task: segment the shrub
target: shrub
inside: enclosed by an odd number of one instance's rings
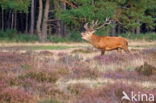
[[[18,33],[17,32],[16,30],[9,30],[9,29],[5,31],[0,31],[0,37],[4,38],[3,37],[10,39],[14,37],[16,37],[14,36]]]
[[[59,75],[54,72],[40,71],[32,71],[28,72],[25,74],[18,77],[22,79],[23,80],[27,78],[32,79],[33,79],[39,82],[51,82],[55,83],[58,79],[59,77],[57,76]]]
[[[37,103],[62,103],[60,101],[53,99],[43,99],[45,100],[41,100]]]
[[[72,53],[85,53],[83,54],[91,53],[93,51],[81,49],[76,49],[71,52]]]
[[[141,55],[140,55],[136,53],[132,54],[128,54],[124,53],[123,54],[115,53],[111,53],[111,54],[100,56],[95,56],[94,59],[95,60],[99,62],[100,63],[107,65],[114,63],[115,64],[120,64],[130,62],[132,61],[133,63],[133,60],[137,60],[138,58],[138,60],[142,58]]]
[[[62,64],[73,65],[76,63],[78,62],[76,61],[80,61],[84,59],[78,55],[73,55],[75,56],[69,55],[64,55],[60,56],[60,57],[58,61],[59,62],[64,63]]]
[[[63,42],[72,41],[68,39],[70,38],[65,38],[53,35],[51,36],[49,36],[48,39],[50,42],[56,42],[54,43]]]
[[[79,42],[84,40],[81,39],[81,35],[80,32],[72,31],[71,31],[68,37],[69,39],[75,42]]]
[[[123,92],[124,91],[128,94],[126,95],[130,95],[130,94],[132,91],[136,93],[140,92],[141,93],[146,93],[146,94],[150,93],[154,95],[155,96],[156,96],[155,91],[156,93],[155,89],[149,89],[143,88],[139,86],[134,84],[129,84],[120,82],[116,82],[112,84],[108,84],[104,86],[99,88],[91,89],[85,91],[80,95],[79,95],[77,99],[74,103],[121,103],[121,99],[123,95],[122,91]],[[142,101],[144,102],[140,102],[140,103],[144,103],[147,101]]]
[[[34,101],[32,95],[29,94],[19,89],[6,88],[4,89],[0,92],[0,102],[3,103],[34,103]]]
[[[76,65],[78,66],[76,66],[71,68],[71,72],[70,76],[73,78],[79,79],[84,78],[94,79],[100,76],[100,72],[98,70],[94,69],[92,69],[82,64],[81,65],[81,66]]]
[[[151,41],[156,40],[156,33],[151,33],[141,34],[135,35],[137,34],[128,33],[126,34],[122,34],[118,36],[124,36],[122,37],[128,38],[134,40],[146,40]]]
[[[78,83],[80,84],[72,84],[67,87],[67,88],[70,92],[71,94],[76,95],[81,95],[81,93],[82,93],[88,89],[90,88],[83,84]]]
[[[138,73],[143,75],[148,76],[155,74],[156,74],[156,67],[153,66],[148,64],[148,63],[145,62],[144,65],[142,65],[138,67],[135,69]]]
[[[0,91],[1,91],[8,86],[7,85],[3,80],[2,80],[0,80]]]
[[[23,34],[19,33],[15,30],[8,30],[4,31],[0,31],[0,39],[1,41],[14,42],[31,42],[38,41],[38,39],[37,35]]]

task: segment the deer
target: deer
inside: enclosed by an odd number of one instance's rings
[[[81,38],[87,41],[96,48],[100,50],[101,51],[101,55],[104,55],[105,53],[105,51],[109,51],[116,50],[119,52],[121,52],[123,49],[126,53],[130,53],[129,49],[128,48],[128,40],[122,37],[110,36],[99,36],[95,34],[96,30],[97,30],[103,27],[112,23],[112,20],[111,20],[107,18],[106,18],[105,22],[102,24],[99,23],[97,19],[97,21],[92,21],[89,27],[88,24],[90,23],[85,23],[84,26],[85,32],[82,32],[81,34]]]

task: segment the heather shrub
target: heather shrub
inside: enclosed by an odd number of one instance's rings
[[[85,78],[94,79],[100,76],[100,72],[99,71],[95,69],[91,69],[90,67],[84,66],[83,64],[80,66],[76,66],[71,68],[71,72],[70,77],[80,79]]]
[[[111,54],[100,56],[93,57],[95,58],[93,59],[99,62],[104,65],[114,64],[112,63],[117,64],[130,63],[131,61],[141,58],[141,55],[137,54],[138,53],[132,54],[128,54],[124,53],[120,54],[122,53],[118,54],[120,53],[111,53]]]
[[[62,63],[70,66],[74,66],[76,62],[77,63],[81,61],[83,61],[83,58],[81,56],[77,55],[63,55],[65,56],[61,56],[58,61],[60,63]]]
[[[121,98],[124,96],[122,92],[124,92],[122,91],[126,92],[129,96],[132,91],[136,93],[140,92],[143,93],[151,93],[156,96],[155,91],[156,90],[149,89],[149,90],[138,86],[138,85],[133,84],[129,84],[120,82],[116,82],[112,84],[108,84],[104,86],[99,88],[91,89],[85,91],[80,95],[79,95],[77,99],[74,103],[121,103]],[[145,101],[143,102],[138,102],[140,103],[144,103]],[[129,103],[133,103],[131,102],[129,101]]]
[[[51,82],[55,83],[58,79],[59,78],[58,74],[54,73],[54,72],[40,71],[31,71],[29,72],[28,72],[25,74],[18,77],[22,79],[30,78],[28,79],[33,79],[39,82]]]
[[[71,52],[72,53],[91,53],[93,51],[81,49],[76,49]]]
[[[115,80],[119,79],[118,80],[120,79],[129,80],[140,82],[138,81],[156,81],[156,76],[155,75],[151,75],[149,76],[143,75],[139,73],[135,70],[126,70],[124,69],[120,70],[116,69],[118,70],[109,70],[103,73],[103,78],[110,78]]]
[[[27,70],[32,69],[32,66],[27,64],[22,64],[21,67],[22,69]]]
[[[8,86],[7,85],[3,80],[2,80],[0,80],[0,91],[1,91]]]
[[[47,51],[40,51],[38,54],[38,55],[43,56],[52,56],[55,55],[51,52]]]
[[[45,100],[41,100],[37,103],[63,103],[59,101],[54,99],[43,99]]]
[[[1,71],[1,68],[0,71],[0,80],[3,80],[5,76],[5,73]]]
[[[33,66],[32,62],[32,58],[29,56],[23,54],[11,52],[1,52],[0,55],[0,66],[1,64],[0,69],[0,71],[3,72],[8,73],[6,72],[11,72],[15,73],[20,72],[23,70],[23,66],[26,65],[32,68]]]
[[[72,84],[67,87],[68,91],[73,95],[79,95],[88,89],[90,88],[86,85],[78,83],[79,84]]]
[[[138,73],[143,75],[148,76],[156,74],[156,67],[153,66],[148,64],[148,63],[145,62],[144,65],[142,65],[138,67],[135,69]]]
[[[147,49],[144,49],[138,53],[142,54],[143,57],[145,62],[147,62],[147,63],[156,67],[156,62],[155,64],[156,58],[156,48],[151,48]]]
[[[110,70],[108,71],[103,73],[103,77],[106,78],[119,79],[129,79],[136,80],[140,80],[141,76],[140,79],[138,75],[137,72],[133,71],[121,70],[120,71],[116,70]]]
[[[6,76],[8,77],[4,77],[6,78],[4,79],[8,85],[12,86],[16,86],[20,85],[20,83],[18,77],[14,76]]]
[[[19,89],[7,88],[3,89],[0,93],[0,102],[3,103],[34,103],[34,101],[33,96]]]
[[[36,69],[27,71],[24,73],[20,75],[19,74],[19,79],[23,80],[26,79],[32,79],[38,82],[48,82],[55,83],[59,78],[64,77],[68,75],[70,73],[68,68],[64,67],[60,67],[59,65],[54,65],[53,68],[49,69],[45,68],[47,69],[43,68],[45,69]]]
[[[65,56],[69,55],[68,54],[64,52],[59,52],[57,55],[60,57]]]
[[[92,47],[85,47],[87,48],[80,49],[76,49],[70,52],[73,53],[85,53],[83,54],[92,53],[98,51],[96,48]]]

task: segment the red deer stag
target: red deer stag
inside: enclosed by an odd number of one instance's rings
[[[89,42],[90,43],[96,48],[100,50],[101,50],[101,55],[104,55],[105,51],[108,51],[115,50],[119,51],[123,49],[126,52],[130,52],[128,48],[128,40],[124,38],[120,37],[103,36],[98,36],[93,33],[97,30],[95,29],[99,29],[106,25],[110,24],[113,21],[106,18],[106,21],[101,25],[97,22],[99,21],[94,22],[93,20],[91,24],[88,28],[88,23],[85,24],[84,27],[86,31],[81,33],[82,39],[83,39]]]

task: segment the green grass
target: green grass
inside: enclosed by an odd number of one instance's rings
[[[39,40],[38,36],[36,35],[25,34],[19,33],[15,30],[7,30],[5,31],[0,31],[0,42],[25,42],[23,43],[28,42],[38,42]],[[60,42],[83,42],[83,40],[81,38],[80,32],[72,31],[65,37],[60,37],[56,35],[49,35],[47,39],[49,39],[46,41],[51,42],[57,43]],[[156,40],[156,33],[151,33],[141,34],[137,34],[128,33],[124,34],[120,34],[118,35],[132,40],[139,40],[152,41]],[[103,31],[99,31],[95,33],[98,35],[106,35],[109,34]]]
[[[26,49],[39,50],[61,50],[65,49],[76,48],[75,46],[30,46],[26,47]]]
[[[156,40],[156,33],[152,33],[140,34],[136,34],[126,33],[128,34],[124,34],[118,35],[132,40],[141,40],[152,41]]]
[[[0,47],[0,49],[13,49],[26,50],[61,50],[73,48],[77,48],[77,46],[49,46],[51,45],[47,46],[40,45],[36,46],[16,46],[4,47]]]
[[[34,42],[38,41],[38,39],[37,35],[33,35],[27,34],[17,33],[17,31],[15,30],[7,30],[5,31],[0,31],[0,41],[3,42]]]

